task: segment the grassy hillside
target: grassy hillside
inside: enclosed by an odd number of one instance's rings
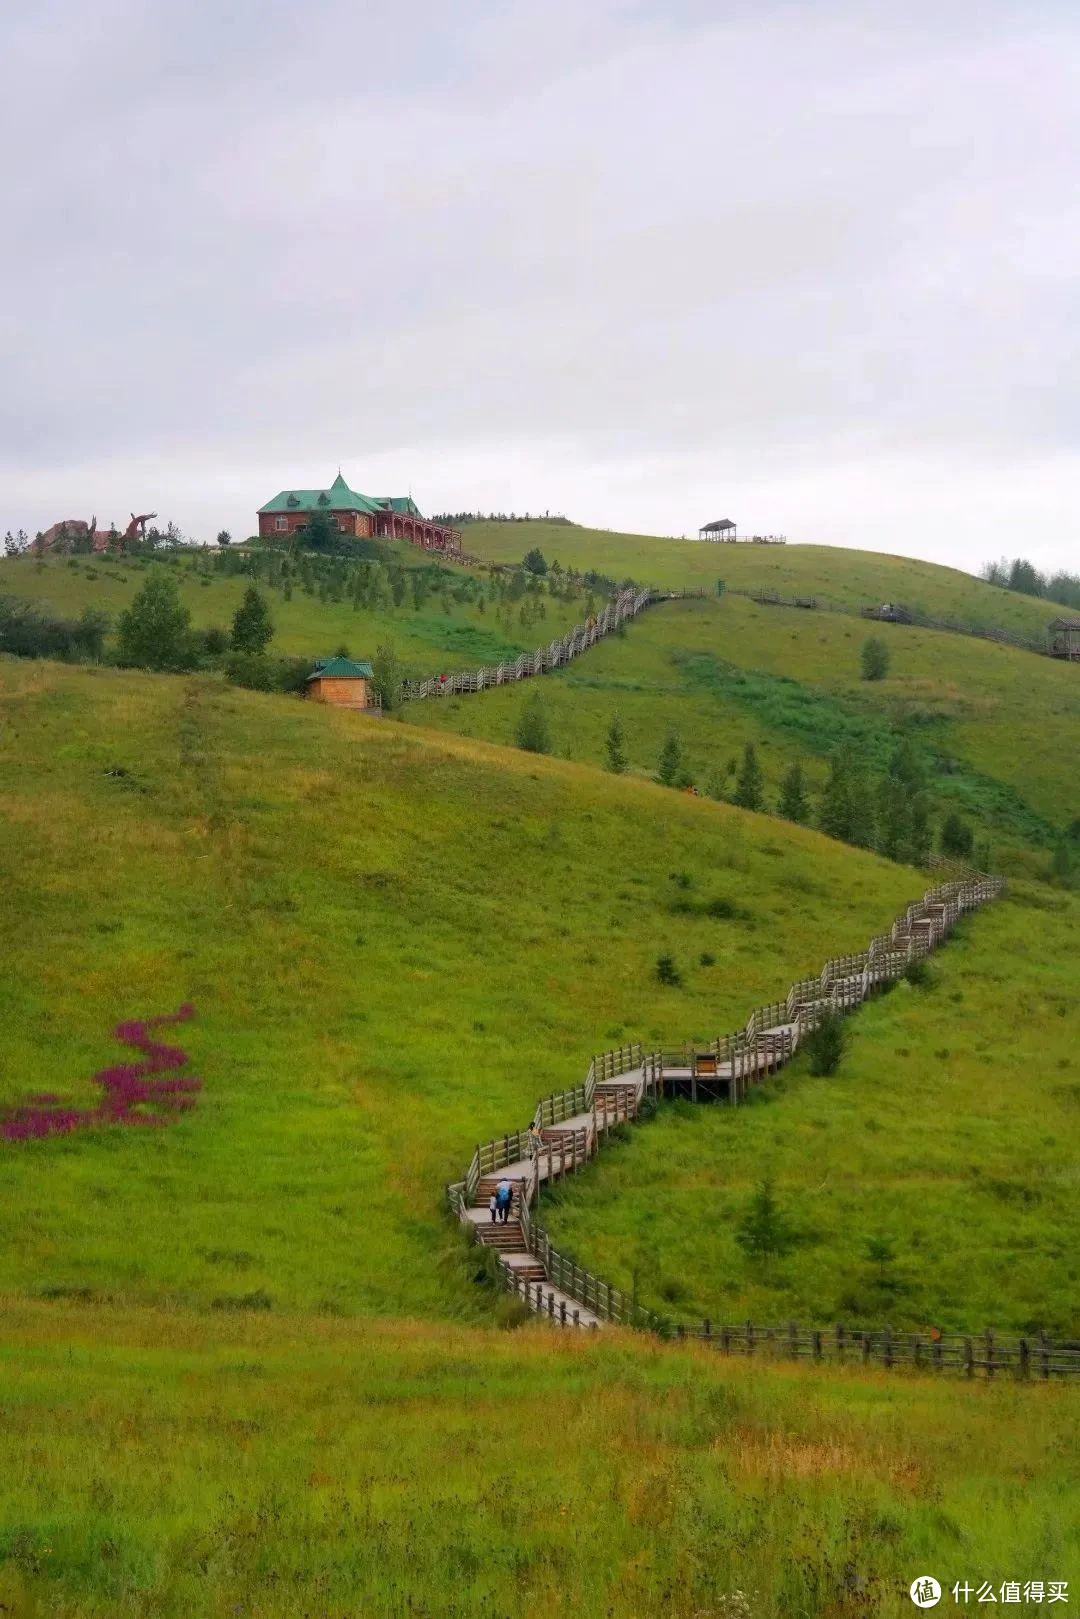
[[[439,1194],[476,1142],[530,1115],[536,1094],[579,1080],[591,1051],[631,1037],[702,1036],[735,1023],[831,950],[857,947],[925,885],[922,877],[803,831],[592,770],[234,689],[210,677],[157,677],[0,659],[4,782],[0,847],[7,1010],[0,1033],[0,1102],[47,1090],[79,1104],[97,1097],[86,1076],[120,1057],[109,1032],[117,1021],[194,1002],[199,1015],[182,1036],[206,1087],[196,1109],[165,1131],[119,1129],[1,1147],[6,1183],[0,1214],[0,1284],[9,1289],[233,1302],[258,1296],[292,1308],[481,1311]],[[683,967],[682,989],[659,986],[653,967],[665,950]],[[718,924],[701,911],[712,897],[737,901],[737,916]]]
[[[518,562],[530,547],[539,547],[549,562],[556,559],[565,567],[592,568],[619,578],[630,576],[642,582],[676,588],[704,586],[712,590],[718,577],[731,586],[772,589],[788,595],[817,593],[855,607],[898,600],[923,613],[1003,626],[1027,633],[1039,632],[1061,609],[988,584],[958,570],[902,556],[810,545],[761,546],[723,545],[532,522],[517,524],[470,524],[464,531],[467,549],[483,558]]]
[[[392,640],[405,666],[418,672],[439,672],[512,658],[557,635],[582,618],[582,604],[544,598],[544,619],[529,628],[520,623],[520,603],[498,616],[494,610],[480,611],[478,605],[431,593],[420,611],[407,604],[375,612],[296,587],[288,600],[280,590],[266,591],[275,629],[273,651],[291,655],[326,656],[345,645],[354,657],[370,657],[381,642]],[[250,579],[213,570],[208,559],[180,554],[152,559],[0,559],[0,594],[31,601],[64,617],[76,617],[88,606],[108,614],[113,623],[138,590],[150,567],[167,567],[177,582],[196,629],[228,628]],[[400,543],[384,548],[399,566],[416,567],[431,559],[413,547]],[[447,568],[448,579],[473,581],[479,577],[474,570]]]
[[[1013,896],[972,918],[935,959],[923,987],[903,983],[850,1020],[850,1050],[835,1076],[811,1078],[804,1056],[751,1095],[751,1105],[737,1110],[671,1104],[588,1171],[548,1195],[544,1223],[560,1248],[629,1290],[636,1281],[642,1301],[679,1318],[888,1322],[898,1327],[958,1329],[993,1319],[1002,1328],[1070,1334],[1080,1332],[1080,1217],[1076,1168],[1080,1129],[1080,1008],[1074,991],[1080,966],[1080,900],[1022,884]],[[765,1265],[746,1259],[735,1235],[762,1178],[769,1178],[794,1238],[790,1253]],[[877,1264],[869,1244],[884,1238],[894,1258]]]
[[[667,731],[678,730],[690,772],[701,787],[731,793],[735,781],[729,767],[747,740],[755,742],[766,777],[768,801],[775,806],[781,776],[795,758],[802,762],[812,783],[821,786],[829,755],[842,740],[852,743],[862,757],[883,770],[902,730],[913,737],[923,755],[940,815],[955,807],[982,828],[1002,858],[1039,850],[1039,861],[1020,864],[1042,869],[1056,836],[1080,816],[1080,786],[1062,761],[1080,746],[1080,678],[1075,667],[982,640],[902,626],[877,626],[892,654],[889,678],[869,684],[860,676],[859,651],[868,631],[860,622],[839,614],[770,607],[731,596],[659,605],[542,685],[555,751],[569,758],[603,764],[605,732],[616,710],[623,720],[632,769],[651,776]],[[510,743],[528,688],[510,687],[410,706],[403,716],[412,722]]]
[[[8,1304],[0,1363],[5,1402],[0,1434],[0,1600],[13,1614],[102,1619],[129,1612],[170,1619],[317,1614],[474,1619],[475,1614],[754,1619],[908,1615],[911,1579],[931,1570],[945,1582],[1069,1577],[1080,1564],[1074,1511],[1080,1404],[1070,1388],[981,1385],[735,1361],[607,1332],[593,1341],[536,1329],[510,1334],[441,1327]]]

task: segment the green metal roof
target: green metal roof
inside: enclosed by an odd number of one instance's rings
[[[405,497],[376,497],[379,505],[396,513],[421,518],[421,513],[410,495]]]
[[[367,513],[387,510],[419,517],[418,509],[410,496],[375,499],[353,491],[339,472],[331,486],[325,490],[315,489],[284,490],[258,509],[260,513],[295,512],[310,512],[318,509]]]
[[[356,678],[373,679],[373,670],[370,663],[337,656],[320,662],[308,677],[308,681],[322,677],[335,678]]]

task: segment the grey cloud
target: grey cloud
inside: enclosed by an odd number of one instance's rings
[[[292,470],[352,446],[370,462],[401,456],[498,487],[510,444],[517,478],[546,486],[538,504],[569,505],[558,484],[600,494],[612,466],[650,469],[636,511],[657,510],[687,460],[780,510],[799,497],[826,511],[817,477],[835,469],[835,527],[852,535],[851,467],[879,467],[883,509],[897,468],[924,467],[943,531],[956,536],[947,466],[960,488],[988,463],[1029,500],[1033,459],[1077,493],[1077,259],[1080,213],[1072,172],[1080,123],[1076,16],[1059,6],[918,6],[900,18],[852,4],[713,4],[528,0],[509,4],[179,3],[53,1],[5,21],[1,166],[9,243],[0,268],[0,468],[22,511],[48,518],[60,470],[107,481],[143,464],[181,468],[193,513],[222,463]],[[482,499],[457,488],[448,505]]]

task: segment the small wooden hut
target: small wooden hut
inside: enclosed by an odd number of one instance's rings
[[[1080,618],[1071,618],[1061,617],[1052,621],[1049,626],[1051,656],[1071,661],[1080,661]]]
[[[381,702],[373,687],[373,670],[370,663],[337,656],[318,664],[306,681],[306,695],[309,699],[355,709],[376,710],[381,709]]]
[[[737,538],[737,528],[735,522],[726,518],[706,524],[699,529],[699,539],[715,542],[735,542]]]

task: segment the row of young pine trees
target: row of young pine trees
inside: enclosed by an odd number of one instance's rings
[[[814,824],[832,838],[875,851],[897,862],[916,864],[926,861],[935,841],[925,766],[910,738],[900,738],[883,772],[869,770],[851,748],[841,747],[830,756],[827,778],[819,790],[813,790],[801,763],[795,760],[784,773],[775,803],[768,801],[765,779],[754,742],[745,743],[741,758],[709,772],[704,784],[707,795],[752,811],[772,813],[797,824]],[[681,790],[697,790],[677,731],[670,730],[661,748],[654,779],[662,785]],[[974,846],[972,827],[953,811],[939,825],[937,840],[942,852],[958,858],[971,858]],[[546,719],[539,704],[531,699],[521,714],[516,741],[529,751],[546,752]],[[619,713],[613,714],[604,742],[606,768],[616,774],[624,774],[630,766],[625,729]]]

